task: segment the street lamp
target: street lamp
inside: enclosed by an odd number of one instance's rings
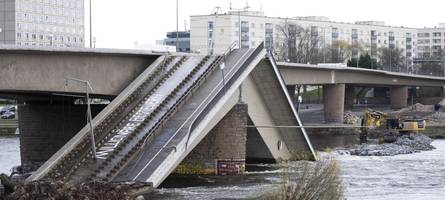
[[[221,63],[220,68],[222,74],[223,88],[225,91],[225,76],[224,72],[225,66],[225,59],[224,57],[224,62]]]
[[[89,22],[90,28],[90,48],[94,47],[93,46],[92,42],[93,44],[92,29],[92,0],[89,0],[89,9],[90,19],[89,17],[90,23]]]
[[[176,0],[176,50],[178,53],[179,45],[179,9],[178,0]]]
[[[95,144],[94,131],[92,123],[92,118],[90,100],[89,95],[91,90],[92,93],[93,91],[93,90],[89,81],[73,78],[66,78],[66,86],[68,86],[69,81],[72,81],[85,84],[86,97],[87,105],[87,114],[88,120],[87,118],[87,123],[89,123],[90,133],[90,137],[92,145],[92,148],[93,158],[96,159],[96,148]]]

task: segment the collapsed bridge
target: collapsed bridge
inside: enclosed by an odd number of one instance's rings
[[[247,114],[252,124],[276,126],[280,125],[293,126],[302,126],[301,122],[294,108],[284,82],[272,57],[265,59],[266,53],[262,45],[254,49],[229,49],[225,55],[205,56],[184,54],[160,56],[149,66],[93,119],[93,125],[95,144],[90,139],[89,125],[80,131],[28,178],[29,181],[45,179],[60,180],[75,183],[91,180],[148,182],[158,187],[212,130],[237,104],[245,104],[249,107]],[[288,159],[293,150],[309,151],[314,157],[314,152],[304,129],[284,129],[272,128],[257,130],[261,142],[254,153],[273,159]],[[93,153],[92,146],[96,146],[96,154]]]

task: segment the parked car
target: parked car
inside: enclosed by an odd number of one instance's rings
[[[16,111],[16,107],[14,106],[5,106],[1,108],[0,111],[0,116],[7,112],[11,112],[15,113]]]
[[[2,114],[1,114],[0,118],[3,119],[14,119],[15,117],[15,112],[11,111],[6,111]]]

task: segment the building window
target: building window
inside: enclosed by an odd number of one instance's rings
[[[266,23],[265,26],[265,48],[269,50],[273,49],[273,33],[274,35],[273,28],[273,24],[271,23]]]
[[[418,35],[417,33],[418,37],[430,37],[430,33],[418,33]]]
[[[210,54],[213,54],[213,49],[214,45],[213,40],[214,24],[214,22],[213,21],[209,21],[207,24],[208,40],[208,45],[207,43],[208,50]]]
[[[249,34],[249,22],[245,21],[242,21],[241,24],[241,48],[248,48],[250,47],[249,42],[250,39]]]

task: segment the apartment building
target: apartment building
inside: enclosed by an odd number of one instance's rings
[[[445,23],[441,23],[438,27],[431,28],[427,28],[419,29],[417,35],[417,53],[416,57],[420,59],[429,58],[437,58],[442,57],[443,51],[445,48]]]
[[[248,48],[253,47],[264,41],[266,48],[275,48],[283,44],[283,28],[287,25],[298,25],[311,31],[311,34],[317,35],[321,40],[320,45],[330,45],[335,41],[342,40],[351,44],[358,44],[366,49],[366,51],[371,52],[373,57],[377,57],[377,49],[381,47],[398,48],[403,50],[407,60],[412,60],[415,53],[415,49],[417,33],[417,29],[412,28],[400,27],[386,26],[384,22],[376,21],[364,21],[352,23],[346,23],[330,21],[328,17],[320,17],[316,16],[287,18],[271,17],[265,16],[263,12],[251,11],[232,11],[222,14],[201,15],[191,16],[191,47],[192,51],[198,51],[204,54],[213,53],[223,53],[232,43],[240,41],[240,48]]]
[[[0,44],[9,44],[23,46],[43,46],[66,47],[84,47],[84,0],[0,0]]]

